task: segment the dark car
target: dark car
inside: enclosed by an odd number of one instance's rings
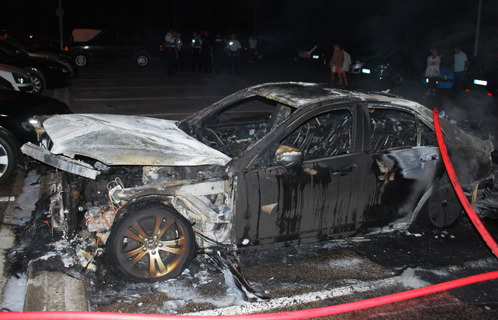
[[[70,113],[69,109],[67,105],[55,99],[49,97],[20,92],[9,90],[0,89],[0,111],[2,115],[0,118],[0,184],[11,176],[21,159],[20,146],[27,142],[38,142],[38,136],[30,121],[35,121],[34,116],[41,116]]]
[[[67,53],[73,58],[77,66],[82,67],[86,65],[91,60],[104,57],[110,58],[123,57],[135,62],[138,66],[143,67],[147,66],[152,60],[158,60],[161,56],[161,49],[162,41],[160,37],[144,31],[107,30],[89,29],[74,29],[72,38],[66,49]]]
[[[27,143],[21,148],[25,154],[62,170],[58,190],[72,190],[68,198],[63,191],[54,195],[51,209],[52,225],[72,235],[79,212],[84,212],[83,226],[86,235],[95,234],[102,244],[106,240],[106,256],[112,269],[131,280],[152,281],[175,277],[185,269],[197,252],[224,252],[229,254],[241,250],[319,241],[361,233],[381,232],[407,228],[415,221],[435,227],[448,227],[457,221],[462,209],[445,172],[435,135],[431,111],[415,102],[392,95],[340,90],[317,84],[305,83],[270,83],[244,89],[179,122],[134,116],[91,114],[55,115],[44,122],[43,127],[52,147],[48,149]],[[493,179],[492,144],[465,133],[444,119],[440,119],[454,165],[465,190],[469,192]]]
[[[486,95],[492,97],[498,95],[498,59],[496,55],[485,55],[478,57],[474,57],[469,60],[467,69],[462,73],[463,89],[469,92]],[[448,64],[441,66],[439,78],[437,82],[437,88],[442,89],[452,89],[454,84],[454,74]],[[429,79],[426,77],[422,77],[422,82],[425,86],[429,83]]]
[[[360,74],[371,77],[371,78],[381,80],[387,81],[394,85],[400,85],[402,84],[407,73],[412,73],[413,67],[410,62],[411,60],[401,47],[390,47],[380,50],[369,58],[356,61],[353,62],[351,69],[355,74],[359,68],[361,70]]]
[[[33,84],[33,93],[41,93],[47,89],[55,88],[67,85],[69,79],[76,76],[77,72],[73,62],[67,57],[47,52],[37,52],[32,48],[16,41],[2,36],[0,36],[0,63],[11,65],[25,70],[30,74]]]
[[[294,58],[295,61],[307,64],[314,68],[319,69],[328,69],[330,60],[332,56],[334,49],[333,45],[327,44],[317,44],[313,45],[306,46],[302,49],[296,50],[296,54]]]

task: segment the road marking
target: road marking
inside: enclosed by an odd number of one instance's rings
[[[389,287],[403,283],[402,282],[402,276],[398,276],[390,278],[374,281],[363,281],[350,285],[333,289],[302,294],[289,297],[276,298],[268,301],[256,302],[248,302],[241,305],[202,311],[194,313],[188,313],[184,315],[201,315],[206,316],[229,315],[249,314],[256,313],[262,313],[277,309],[299,305],[303,305],[308,303],[359,293],[366,292],[384,287]]]
[[[12,196],[8,197],[0,197],[0,202],[10,202],[15,201],[15,196]]]

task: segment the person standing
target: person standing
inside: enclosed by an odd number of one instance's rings
[[[177,57],[177,61],[176,66],[177,70],[185,70],[184,64],[183,49],[183,44],[180,33],[176,33],[175,36],[176,41]]]
[[[227,46],[227,52],[229,56],[229,59],[228,72],[230,75],[231,71],[233,65],[234,69],[234,70],[236,74],[240,74],[238,69],[239,65],[239,58],[241,47],[241,46],[240,42],[236,39],[236,35],[232,34],[231,38],[228,43]]]
[[[223,69],[225,50],[226,45],[224,40],[222,39],[220,34],[218,33],[215,38],[214,43],[212,47],[212,51],[214,68],[216,74],[222,73]]]
[[[192,72],[196,72],[195,71],[197,67],[200,72],[201,70],[201,53],[202,41],[199,35],[195,32],[193,32],[192,45]]]
[[[344,61],[344,55],[341,49],[339,44],[335,44],[334,47],[334,51],[331,59],[329,65],[331,69],[331,85],[334,85],[334,80],[335,74],[337,74],[339,79],[338,84],[340,86],[342,85],[342,81],[341,74]]]
[[[440,75],[440,68],[441,58],[438,54],[438,51],[435,49],[433,49],[430,56],[427,57],[427,67],[425,71],[425,77],[427,77],[429,82],[428,81],[428,86],[429,88],[427,93],[425,94],[430,94],[435,95],[436,92],[436,88],[438,84],[438,79]]]
[[[349,68],[351,64],[351,57],[349,53],[347,52],[342,48],[341,50],[342,50],[344,57],[342,70],[340,76],[343,79],[340,79],[345,87],[348,87],[348,83],[346,73],[347,72],[349,71]]]
[[[205,73],[211,73],[212,71],[212,46],[211,41],[209,38],[209,33],[206,31],[204,31],[203,34],[201,48],[201,52],[203,71]]]
[[[464,73],[468,65],[467,55],[463,52],[459,46],[454,46],[454,63],[451,69],[452,69],[454,76],[454,83],[452,89],[452,93],[455,95],[460,92],[463,85],[463,81]]]
[[[164,41],[167,57],[167,75],[174,75],[176,67],[176,62],[177,46],[176,42],[175,33],[171,28],[167,33],[165,37],[165,43]]]
[[[251,36],[249,39],[248,61],[249,65],[250,64],[254,63],[254,59],[257,53],[257,46],[258,42],[255,36]]]

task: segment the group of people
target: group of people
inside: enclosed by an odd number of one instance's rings
[[[455,95],[459,93],[463,85],[463,80],[465,71],[468,66],[468,60],[467,55],[463,52],[459,46],[454,46],[454,62],[452,66],[450,71],[453,72],[453,82],[452,93]],[[427,94],[435,95],[440,75],[441,58],[436,49],[433,49],[430,56],[427,57],[427,67],[425,72],[425,76],[429,79]]]
[[[191,66],[193,72],[200,71],[198,72],[210,73],[214,70],[216,74],[222,73],[226,64],[229,75],[233,69],[236,74],[239,74],[239,58],[242,48],[241,44],[237,39],[235,34],[232,34],[230,39],[223,39],[219,32],[213,40],[207,31],[199,33],[194,32],[192,36],[191,45],[192,62]],[[183,60],[183,44],[181,38],[181,34],[171,30],[166,34],[163,47],[165,47],[168,62],[167,71],[167,75],[174,75],[178,69],[184,69]],[[250,45],[255,48],[256,43],[250,41]]]
[[[349,53],[344,50],[339,44],[335,44],[333,53],[329,65],[331,69],[331,85],[334,85],[335,74],[339,75],[338,76],[338,85],[341,86],[348,87],[348,83],[346,74],[349,70],[349,66],[351,65],[351,57]]]
[[[348,87],[348,83],[346,74],[349,70],[349,67],[351,63],[351,56],[339,44],[335,44],[333,53],[329,65],[331,69],[331,85],[334,85],[334,80],[336,73],[338,77],[338,86]],[[465,71],[468,65],[468,60],[467,55],[463,52],[459,46],[454,46],[454,62],[450,70],[453,74],[454,80],[452,90],[453,94],[460,92],[463,85],[463,80]],[[439,79],[440,73],[441,57],[436,49],[433,49],[430,56],[427,57],[427,66],[425,71],[425,75],[429,80],[427,94],[431,94],[435,95]]]

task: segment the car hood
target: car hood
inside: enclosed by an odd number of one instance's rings
[[[226,165],[231,158],[191,137],[178,128],[174,121],[135,116],[92,114],[72,114],[55,116],[46,120],[43,125],[53,144],[50,151],[55,154],[63,154],[69,157],[77,155],[95,159],[107,165],[132,165],[167,166]]]
[[[25,77],[29,78],[29,74],[24,70],[17,67],[12,66],[4,64],[0,64],[0,70],[12,73],[17,73],[22,75]]]

